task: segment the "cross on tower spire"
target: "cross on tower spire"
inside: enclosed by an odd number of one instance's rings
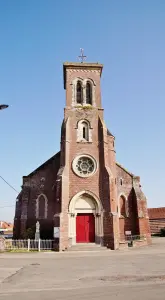
[[[81,63],[85,62],[83,61],[86,60],[87,56],[84,55],[84,49],[82,48],[80,48],[81,55],[79,56],[78,57],[80,61],[81,59]]]

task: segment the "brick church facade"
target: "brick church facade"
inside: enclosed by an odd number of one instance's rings
[[[16,201],[16,206],[14,224],[14,238],[23,238],[26,231],[30,228],[34,230],[36,222],[40,221],[40,232],[41,238],[48,239],[54,238],[59,247],[59,250],[65,250],[79,243],[95,243],[113,249],[118,249],[125,238],[126,231],[131,231],[131,235],[145,235],[148,243],[150,242],[150,231],[146,198],[141,189],[140,178],[132,174],[116,162],[115,138],[107,128],[104,122],[104,112],[101,101],[101,91],[100,82],[103,65],[96,63],[64,63],[63,67],[64,77],[64,87],[66,91],[66,105],[64,111],[64,117],[61,129],[61,147],[60,151],[42,165],[27,176],[23,176],[23,182],[22,189]]]

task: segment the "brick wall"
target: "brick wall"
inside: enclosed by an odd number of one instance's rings
[[[124,169],[121,165],[117,164],[116,166],[117,170],[117,175],[116,179],[117,185],[117,192],[118,206],[118,210],[120,210],[120,196],[124,196],[126,203],[126,214],[125,216],[121,216],[119,220],[120,232],[121,239],[123,239],[126,230],[127,231],[131,231],[133,235],[137,235],[139,234],[138,221],[137,216],[138,218],[137,211],[137,205],[135,197],[133,190],[133,174]]]
[[[152,234],[156,234],[160,233],[160,230],[164,228],[165,228],[165,207],[161,207],[157,208],[148,208],[148,212],[150,225],[151,232]]]
[[[32,173],[25,177],[23,177],[23,185],[22,190],[17,200],[16,205],[14,225],[14,238],[21,238],[28,227],[29,228],[34,228],[37,221],[36,216],[36,199],[40,194],[44,194],[48,198],[48,203],[47,218],[39,219],[40,224],[40,228],[45,236],[44,230],[45,231],[49,232],[48,237],[53,238],[53,220],[56,209],[57,204],[56,199],[56,178],[60,163],[60,153],[57,153],[54,157],[49,160]]]
[[[82,64],[66,63],[64,66],[64,86],[66,89],[66,106],[64,110],[64,118],[61,130],[61,152],[56,155],[29,175],[23,178],[23,187],[18,199],[16,206],[15,223],[15,234],[18,238],[29,227],[35,226],[36,222],[36,200],[41,193],[47,197],[48,201],[48,213],[46,218],[40,220],[41,228],[50,233],[54,226],[60,226],[60,241],[59,250],[65,250],[69,244],[68,237],[68,210],[71,199],[78,193],[84,191],[93,193],[98,198],[102,205],[103,225],[103,239],[104,245],[117,250],[119,239],[123,237],[126,231],[131,231],[133,235],[149,231],[148,225],[146,200],[140,188],[140,179],[116,163],[116,159],[114,145],[114,136],[108,131],[104,122],[103,110],[101,106],[101,95],[100,78],[102,69],[102,65],[98,64]],[[74,87],[73,82],[77,78],[84,80],[89,79],[93,83],[94,95],[93,107],[78,107],[74,105],[73,92]],[[83,178],[75,174],[72,167],[72,163],[77,155],[90,155],[97,161],[97,171],[91,177]],[[86,119],[90,126],[91,140],[87,142],[77,142],[77,127],[78,121]],[[125,214],[119,218],[118,212],[120,211],[120,199],[121,195],[125,200]]]
[[[68,194],[64,193],[64,195],[61,199],[62,203],[61,212],[62,210],[61,223],[61,249],[64,249],[68,247],[68,217],[67,213],[70,201],[78,192],[85,191],[89,191],[95,195],[101,201],[104,212],[103,228],[104,234],[104,241],[106,245],[111,243],[114,237],[114,232],[118,231],[115,219],[112,212],[117,212],[116,201],[116,187],[115,180],[110,178],[111,176],[109,171],[110,167],[114,178],[116,177],[115,155],[111,155],[114,151],[112,142],[108,142],[107,128],[106,127],[103,120],[103,110],[101,106],[100,79],[100,65],[92,66],[78,65],[74,64],[70,66],[66,66],[65,74],[66,78],[66,106],[64,115],[65,129],[65,135],[63,131],[62,134],[63,140],[61,146],[62,151],[67,148],[64,155],[68,157],[64,159],[65,164],[62,177],[65,178],[65,183],[61,183],[68,189]],[[77,77],[82,79],[90,78],[95,86],[95,105],[90,108],[80,108],[74,107],[72,103],[73,93],[73,80]],[[84,155],[86,154],[90,155],[97,161],[97,171],[93,176],[85,178],[80,177],[75,174],[73,170],[72,165],[74,158],[79,155]],[[77,142],[77,122],[84,119],[90,123],[92,142]]]

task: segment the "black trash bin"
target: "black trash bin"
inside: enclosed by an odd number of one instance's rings
[[[133,240],[129,240],[128,243],[128,247],[133,247]]]

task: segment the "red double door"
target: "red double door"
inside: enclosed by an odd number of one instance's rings
[[[95,242],[95,219],[93,214],[78,214],[76,218],[76,242],[79,243],[90,243]]]

